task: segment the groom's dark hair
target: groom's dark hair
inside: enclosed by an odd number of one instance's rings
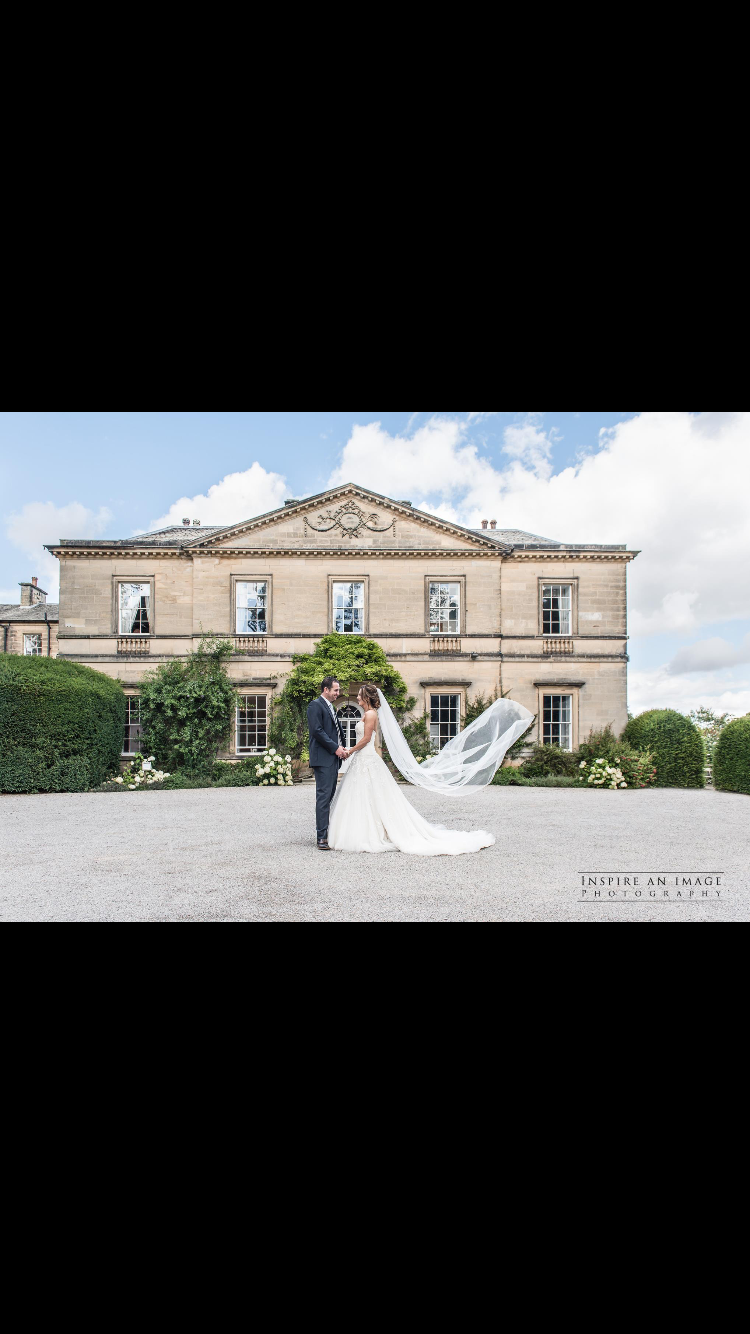
[[[334,684],[338,682],[338,678],[331,676],[327,676],[323,681],[320,688],[322,693],[324,690],[328,689],[330,690]]]

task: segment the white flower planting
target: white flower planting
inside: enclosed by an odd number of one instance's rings
[[[145,759],[138,753],[131,763],[126,767],[122,776],[117,777],[114,781],[131,790],[135,790],[141,787],[148,787],[169,777],[169,773],[153,769],[154,756]],[[136,769],[135,764],[140,760],[140,767]]]
[[[614,790],[629,787],[621,770],[607,763],[605,759],[601,758],[594,761],[590,764],[585,761],[581,761],[579,782],[585,782],[593,786],[604,787]]]
[[[271,748],[266,750],[259,758],[259,762],[255,770],[260,785],[293,786],[291,756],[282,757],[275,749]]]

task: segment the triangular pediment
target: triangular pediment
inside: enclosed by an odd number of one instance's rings
[[[473,550],[498,554],[499,543],[451,522],[352,484],[346,484],[315,496],[288,503],[282,508],[226,528],[219,533],[196,538],[187,548],[198,553],[282,548],[301,551],[390,549],[395,550]]]

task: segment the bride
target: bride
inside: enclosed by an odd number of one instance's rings
[[[469,794],[488,785],[510,746],[530,727],[534,715],[513,701],[499,699],[462,733],[448,742],[442,751],[421,764],[416,761],[382,692],[373,684],[365,684],[359,692],[358,703],[366,712],[356,728],[357,745],[348,753],[352,760],[333,801],[327,841],[332,850],[379,853],[397,850],[421,856],[454,855],[475,852],[495,844],[495,835],[483,830],[464,832],[429,823],[411,805],[374,747],[378,718],[392,760],[409,782],[444,795]]]

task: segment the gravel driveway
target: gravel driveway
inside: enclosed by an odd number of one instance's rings
[[[0,796],[0,920],[20,922],[677,922],[750,920],[750,797],[706,791],[659,790],[626,792],[491,788],[461,801],[410,788],[407,797],[428,819],[462,829],[485,828],[496,834],[496,845],[477,854],[426,859],[397,853],[375,856],[317,852],[314,836],[314,786],[302,785],[287,790],[228,789],[149,793]],[[624,902],[608,884],[583,903],[580,872],[639,875],[641,899],[632,883]],[[680,887],[680,898],[674,877],[723,872],[721,886]],[[669,898],[657,884],[651,899],[647,874],[665,873]]]

